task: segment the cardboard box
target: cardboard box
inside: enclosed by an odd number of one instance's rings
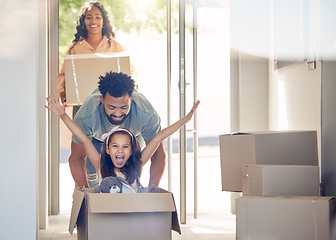
[[[334,218],[335,212],[336,202],[334,197],[257,197],[245,196],[238,199],[236,203],[237,208],[236,223],[236,236],[238,240],[290,240],[330,240],[332,235]]]
[[[242,175],[243,179],[242,188],[243,196],[319,196],[319,166],[290,165],[243,165]]]
[[[172,238],[171,229],[181,233],[180,226],[178,220],[175,204],[172,193],[156,187],[154,192],[148,193],[148,188],[146,188],[140,193],[96,193],[97,189],[86,189],[84,193],[76,189],[74,190],[73,201],[69,226],[69,231],[72,235],[76,224],[77,226],[77,238],[80,240],[92,239],[97,240],[115,239],[122,240],[155,240],[159,239],[168,240]]]
[[[272,132],[249,132],[225,135],[219,135],[220,145],[221,171],[222,177],[222,191],[242,191],[242,170],[243,164],[266,164],[289,165],[305,165],[318,166],[317,131],[274,131]]]
[[[86,54],[66,55],[64,58],[65,84],[66,88],[66,96],[68,105],[80,105],[85,99],[88,96],[98,87],[99,76],[111,71],[116,72],[122,72],[126,74],[130,75],[130,60],[126,53],[122,52],[116,53],[104,53]]]

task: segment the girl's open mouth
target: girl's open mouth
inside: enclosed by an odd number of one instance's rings
[[[118,166],[119,165],[121,165],[123,163],[124,159],[125,158],[121,156],[117,156],[116,158]]]

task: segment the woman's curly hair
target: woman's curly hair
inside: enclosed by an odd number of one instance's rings
[[[104,143],[101,150],[101,158],[100,167],[102,178],[112,176],[116,176],[114,169],[115,167],[110,156],[106,151],[106,145],[109,145],[111,140],[114,135],[119,134],[123,134],[129,136],[131,140],[131,146],[132,154],[129,158],[125,164],[120,170],[126,177],[126,181],[131,184],[135,181],[140,185],[140,179],[142,168],[141,153],[141,149],[140,145],[138,141],[132,133],[132,138],[127,132],[123,131],[117,131],[112,133],[108,140],[108,144]]]
[[[76,29],[78,31],[74,34],[75,38],[72,42],[74,42],[69,50],[70,51],[76,44],[76,43],[82,40],[87,38],[88,34],[87,30],[85,26],[85,19],[87,10],[92,7],[97,7],[100,11],[102,15],[103,19],[103,22],[102,35],[107,37],[110,45],[111,43],[111,37],[115,37],[115,33],[114,33],[108,17],[108,13],[100,2],[96,1],[91,1],[84,3],[84,4],[81,9],[81,11],[78,17]]]

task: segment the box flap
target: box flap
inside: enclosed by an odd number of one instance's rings
[[[181,230],[178,217],[178,216],[176,209],[173,213],[172,211],[172,227],[171,229],[179,233],[180,234],[181,234]]]
[[[274,134],[292,133],[301,133],[314,132],[318,132],[315,130],[272,130],[268,131],[251,131],[237,132],[240,134],[246,134],[257,135]]]
[[[102,53],[98,53],[80,54],[69,54],[64,56],[64,60],[79,59],[97,58],[107,58],[124,57],[129,57],[129,53],[126,51],[122,51],[124,52],[118,52]]]
[[[142,188],[141,193],[137,193],[121,194],[117,193],[113,194],[109,193],[86,193],[88,201],[88,208],[91,213],[112,213],[153,212],[172,212],[172,225],[171,229],[181,234],[181,231],[177,213],[174,199],[172,193],[167,191],[160,188],[156,188],[150,193],[148,188]]]
[[[236,200],[239,201],[253,200],[257,200],[268,201],[269,199],[276,200],[286,200],[290,201],[290,200],[309,201],[330,201],[336,198],[335,196],[243,196]]]
[[[179,233],[180,235],[181,233],[181,232],[178,216],[176,209],[176,206],[173,194],[163,189],[159,188],[154,188],[154,192],[157,193],[170,193],[172,197],[173,203],[174,201],[175,210],[176,211],[172,212],[172,227],[171,229]],[[145,192],[146,190],[148,188],[145,188]]]
[[[176,211],[172,212],[172,227],[171,229],[179,233],[180,234],[181,234],[181,230],[179,222],[178,215],[176,210],[176,206],[173,194],[163,189],[159,188],[154,188],[154,192],[157,193],[170,193],[172,197],[173,203],[174,201],[175,210]]]
[[[172,197],[172,193],[139,193],[121,194],[99,193],[87,193],[89,210],[92,213],[116,213],[139,212],[159,212],[176,211],[174,203]]]
[[[240,131],[234,132],[227,134],[223,134],[219,136],[224,136],[249,135],[257,135],[274,134],[291,133],[299,133],[304,132],[302,133],[313,132],[318,132],[315,130],[268,130],[264,131]]]
[[[76,189],[74,189],[73,200],[72,206],[70,219],[69,224],[69,231],[72,235],[76,224],[80,209],[85,196],[85,193]]]

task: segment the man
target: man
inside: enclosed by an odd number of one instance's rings
[[[125,74],[121,73],[110,72],[99,78],[98,89],[93,92],[84,102],[77,113],[74,119],[75,123],[82,128],[82,129],[93,143],[99,152],[103,143],[102,134],[110,131],[113,127],[118,126],[129,130],[138,138],[143,138],[146,143],[150,142],[155,135],[161,130],[160,122],[160,118],[155,110],[148,100],[141,94],[134,90],[134,82],[132,78]],[[70,169],[73,177],[78,187],[97,187],[99,183],[98,175],[96,170],[88,159],[85,152],[77,138],[73,136],[71,146],[71,153],[69,160]],[[159,183],[163,173],[165,165],[165,154],[162,142],[151,159],[149,187],[157,187]]]

